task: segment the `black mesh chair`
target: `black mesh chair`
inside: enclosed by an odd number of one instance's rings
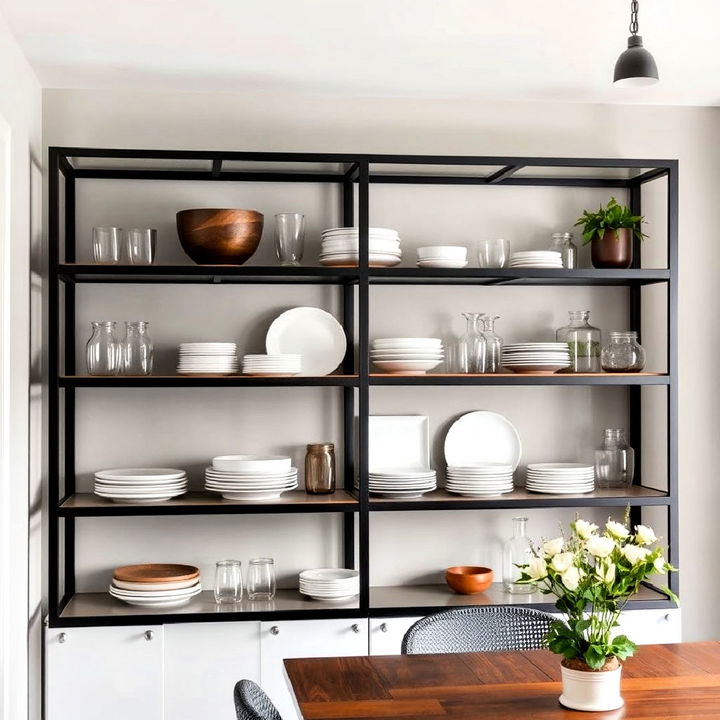
[[[545,636],[555,618],[547,613],[526,607],[472,607],[452,609],[428,616],[419,620],[411,626],[403,638],[401,649],[402,654],[419,654],[504,651],[539,649],[545,647]]]
[[[242,680],[236,683],[234,690],[234,697],[237,720],[283,720],[272,702],[265,692],[254,682],[250,680]]]

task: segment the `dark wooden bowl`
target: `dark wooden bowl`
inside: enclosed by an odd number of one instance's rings
[[[474,566],[457,566],[446,569],[445,579],[451,589],[460,594],[475,594],[480,593],[489,588],[493,581],[493,572],[490,568]]]
[[[253,255],[259,244],[262,235],[264,220],[263,214],[255,210],[207,208],[182,210],[176,214],[176,221],[179,238],[184,251],[196,264],[242,265]]]

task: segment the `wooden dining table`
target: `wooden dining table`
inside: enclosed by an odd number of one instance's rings
[[[548,720],[556,718],[646,720],[720,720],[720,641],[642,646],[623,666],[622,690],[625,706],[619,710],[599,713],[578,712],[563,708],[558,701],[561,690],[559,657],[544,650],[514,652],[290,659],[284,660],[287,676],[304,720],[367,720],[371,718],[400,718],[404,720],[464,719],[491,720]]]

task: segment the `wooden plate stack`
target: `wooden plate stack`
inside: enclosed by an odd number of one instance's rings
[[[173,608],[185,605],[196,595],[202,591],[199,568],[193,566],[178,564],[141,564],[115,568],[109,592],[112,597],[134,606],[154,608]]]

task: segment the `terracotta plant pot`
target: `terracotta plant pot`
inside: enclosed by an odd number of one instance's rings
[[[624,705],[624,701],[620,693],[622,667],[618,665],[615,669],[594,671],[590,670],[583,671],[566,667],[561,664],[562,682],[562,694],[559,699],[560,703],[565,707],[576,710],[592,712],[600,712],[618,709]]]
[[[595,268],[602,268],[625,269],[631,265],[633,256],[633,237],[632,230],[628,228],[621,228],[614,231],[606,231],[601,239],[596,233],[591,242],[591,253],[592,263]]]

